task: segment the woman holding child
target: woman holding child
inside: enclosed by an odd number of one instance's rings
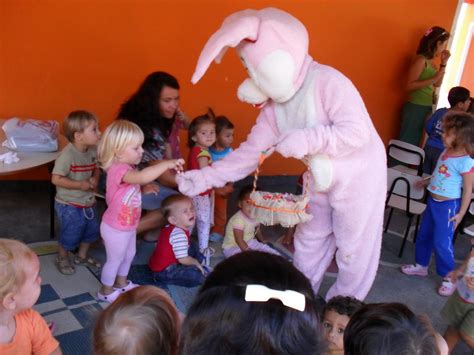
[[[129,120],[137,124],[142,130],[145,136],[143,157],[140,166],[144,167],[156,164],[165,159],[180,158],[179,143],[179,129],[186,129],[189,124],[189,120],[179,107],[179,84],[176,78],[166,72],[153,72],[147,76],[136,92],[121,105],[117,118]],[[142,209],[152,211],[143,217],[138,228],[137,233],[156,228],[163,224],[162,213],[158,210],[161,206],[161,202],[167,197],[177,192],[172,188],[176,187],[175,176],[172,171],[168,171],[159,178],[156,183],[148,184],[142,188]]]

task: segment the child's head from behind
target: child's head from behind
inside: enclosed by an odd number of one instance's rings
[[[294,354],[319,354],[322,350],[322,337],[318,332],[319,326],[318,313],[313,291],[310,283],[306,277],[289,262],[279,256],[256,251],[241,252],[221,262],[207,278],[191,306],[183,325],[180,349],[182,354],[256,354],[260,353],[275,354],[289,353]],[[272,290],[284,291],[289,290],[302,294],[305,302],[303,311],[286,306],[280,300],[272,298],[262,302],[246,301],[247,285],[262,285]],[[283,297],[290,296],[290,292],[283,292]]]
[[[95,354],[125,354],[129,355],[150,354],[175,354],[177,350],[180,324],[179,316],[173,302],[164,290],[154,286],[140,286],[120,295],[112,304],[101,313],[94,329],[93,344]]]
[[[344,333],[344,348],[345,354],[353,355],[364,354],[384,354],[388,355],[411,354],[422,354],[426,355],[433,354],[437,354],[437,347],[434,332],[429,322],[425,319],[421,317],[417,317],[409,308],[402,304],[398,303],[381,303],[362,306],[358,311],[354,313],[349,322]]]
[[[0,311],[8,311],[15,313],[32,307],[38,299],[41,288],[41,279],[39,275],[40,266],[38,258],[35,253],[24,244],[16,240],[4,239],[0,239],[0,294],[1,304]]]
[[[234,126],[228,118],[224,116],[218,116],[215,118],[216,130],[216,146],[222,148],[226,148],[231,146],[233,142],[234,136]]]
[[[189,229],[193,227],[195,222],[195,213],[192,201],[189,197],[181,194],[175,194],[168,197],[162,202],[161,209],[165,220],[169,223],[181,228],[185,229]]]
[[[108,126],[103,135],[99,144],[97,153],[99,162],[104,169],[108,168],[115,162],[121,162],[129,164],[137,164],[140,162],[143,152],[142,143],[143,145],[144,137],[142,130],[135,124],[127,120],[117,120]]]
[[[250,185],[246,185],[239,191],[238,198],[237,203],[238,201],[238,206],[241,210],[244,215],[250,218],[251,218],[251,208],[252,208],[251,204],[249,204],[250,195],[254,188]]]
[[[324,308],[322,322],[325,335],[329,350],[334,351],[343,351],[344,347],[343,339],[344,331],[351,317],[364,303],[352,297],[346,296],[337,296],[330,299]]]
[[[213,111],[210,108],[207,113],[203,115],[197,117],[193,119],[188,128],[188,146],[193,147],[197,145],[201,147],[205,148],[209,147],[213,145],[216,139],[216,135],[215,116]]]
[[[451,35],[443,28],[438,26],[434,26],[427,30],[421,39],[417,50],[417,54],[422,55],[429,59],[431,59],[435,56],[440,53],[440,51],[446,48],[447,41]]]
[[[77,143],[81,142],[88,146],[98,145],[97,144],[99,140],[98,121],[96,117],[91,113],[87,111],[81,110],[70,112],[64,120],[63,124],[63,128],[64,134],[68,141],[72,143]]]
[[[452,109],[454,109],[466,112],[468,111],[471,101],[470,95],[470,91],[466,88],[459,86],[451,88],[448,94],[448,100]]]
[[[467,113],[457,111],[453,111],[445,115],[443,119],[443,132],[442,136],[445,147],[455,150],[460,150],[464,149],[472,158],[474,155],[474,116]]]

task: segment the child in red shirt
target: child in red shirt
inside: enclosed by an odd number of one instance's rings
[[[214,116],[213,110],[209,110],[207,114],[195,118],[188,127],[189,133],[188,144],[190,148],[188,159],[188,169],[202,169],[210,165],[212,161],[208,148],[212,146],[216,139]],[[212,223],[213,215],[211,204],[212,190],[208,190],[193,198],[193,204],[196,211],[196,225],[198,234],[199,246],[200,252],[208,256],[211,254],[209,247],[208,249],[210,229]]]
[[[194,243],[192,244],[190,238],[190,231],[193,227],[195,222],[195,215],[192,200],[184,195],[176,194],[165,199],[162,204],[162,210],[164,217],[169,223],[162,229],[155,249],[149,261],[149,267],[154,273],[154,278],[157,283],[173,284],[185,287],[193,287],[201,285],[205,278],[206,271],[200,262],[204,259],[203,255],[198,251]]]

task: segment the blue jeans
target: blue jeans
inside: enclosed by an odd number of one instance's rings
[[[99,236],[99,218],[96,206],[85,208],[76,207],[58,202],[55,202],[55,212],[60,224],[60,232],[59,243],[66,251],[73,251],[78,247],[80,243],[91,243],[97,240]]]
[[[162,203],[164,199],[170,196],[178,193],[177,191],[161,184],[157,184],[159,185],[159,192],[156,194],[152,193],[146,194],[142,194],[142,210],[155,210],[160,208]]]
[[[184,287],[193,287],[201,285],[204,281],[205,277],[197,267],[193,265],[189,266],[177,263],[169,266],[165,269],[161,271],[154,274],[154,281],[158,284],[162,283],[167,284],[171,284]],[[188,251],[188,255],[194,258],[200,262],[204,259],[204,256],[200,253],[196,244],[192,242]]]
[[[436,269],[439,276],[444,277],[455,268],[454,258],[454,254],[452,241],[454,233],[454,222],[448,221],[459,211],[461,204],[461,199],[455,199],[444,201],[436,201],[430,196],[428,196],[426,209],[423,215],[422,222],[417,236],[416,245],[416,263],[423,266],[428,266],[434,248],[436,259]]]

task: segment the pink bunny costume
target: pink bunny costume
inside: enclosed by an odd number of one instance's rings
[[[196,83],[204,74],[213,60],[219,63],[228,47],[235,47],[250,76],[239,87],[237,97],[262,109],[246,141],[224,159],[204,169],[190,171],[177,178],[180,191],[187,195],[195,195],[210,188],[223,186],[227,182],[244,178],[256,168],[260,152],[274,146],[283,157],[306,158],[309,162],[311,174],[306,174],[305,178],[311,178],[309,209],[313,219],[296,227],[294,264],[311,280],[314,290],[318,291],[325,272],[335,253],[339,271],[338,278],[327,294],[327,299],[337,295],[350,295],[364,300],[372,285],[377,270],[380,253],[386,181],[386,162],[384,146],[372,123],[359,93],[348,79],[335,69],[315,62],[308,54],[308,34],[302,23],[288,13],[272,8],[258,10],[245,10],[230,15],[208,41],[200,56],[192,81]]]

